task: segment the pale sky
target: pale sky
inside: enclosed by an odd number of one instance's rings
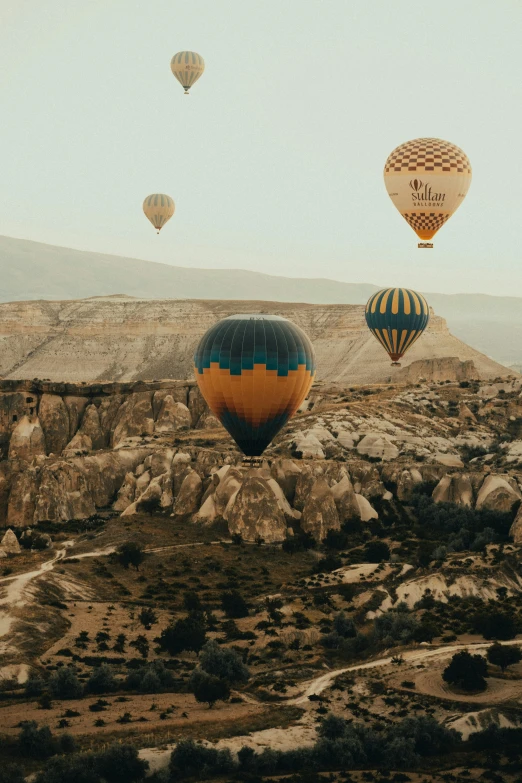
[[[520,217],[522,210],[522,3],[518,0],[289,0],[0,0],[0,234],[185,266],[257,269],[265,273],[415,287],[424,291],[473,292],[522,296]],[[473,165],[473,181],[464,204],[435,238],[435,250],[417,250],[417,237],[395,209],[383,187],[382,168],[388,155],[399,143],[420,136],[438,136],[462,147]],[[207,70],[187,98],[169,70],[172,54],[185,48],[204,56]],[[141,211],[145,195],[165,191],[176,200],[176,214],[158,238]]]

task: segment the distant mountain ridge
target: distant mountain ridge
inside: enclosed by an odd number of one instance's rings
[[[322,278],[313,279],[281,277],[240,269],[206,269],[181,267],[136,259],[64,248],[31,241],[0,236],[0,268],[2,272],[0,302],[38,300],[67,300],[118,294],[150,299],[193,299],[258,300],[318,304],[363,304],[380,286],[369,284],[353,284]],[[460,294],[450,295],[425,292],[427,299],[437,314],[445,318],[451,331],[459,338],[504,365],[522,364],[522,298],[489,296],[485,294]]]

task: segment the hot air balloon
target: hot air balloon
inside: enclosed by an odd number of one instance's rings
[[[182,51],[175,54],[171,60],[171,69],[173,74],[183,87],[187,96],[189,94],[189,90],[193,85],[201,76],[204,72],[205,66],[203,58],[195,52],[187,51]]]
[[[199,342],[194,358],[196,379],[201,392],[211,409],[247,457],[259,457],[307,396],[315,375],[315,356],[310,340],[302,330],[287,319],[278,316],[261,314],[241,314],[228,317],[211,327]]]
[[[396,148],[387,159],[384,170],[384,178],[387,191],[397,209],[413,229],[421,240],[428,240],[418,244],[418,248],[433,247],[429,241],[458,208],[465,197],[471,183],[472,173],[471,165],[466,155],[460,148],[449,142],[434,138],[419,138],[405,143]]]
[[[369,328],[382,345],[392,360],[392,364],[397,365],[399,360],[413,344],[423,333],[429,321],[429,307],[424,297],[415,291],[403,288],[387,288],[379,291],[371,296],[367,303],[365,313],[366,321]]]
[[[151,194],[143,201],[143,209],[144,213],[159,234],[160,230],[173,215],[175,211],[175,205],[173,200],[170,196],[163,194]]]

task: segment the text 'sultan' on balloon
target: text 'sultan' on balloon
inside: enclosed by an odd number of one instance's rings
[[[205,68],[205,64],[203,58],[195,52],[187,51],[182,51],[175,54],[171,60],[171,69],[173,74],[183,87],[185,91],[185,94],[189,94],[190,89],[203,73]]]
[[[160,230],[170,218],[174,215],[175,209],[175,205],[173,199],[169,196],[165,194],[151,194],[143,201],[143,210],[145,215],[152,224],[159,234]]]
[[[381,344],[394,363],[398,361],[423,333],[429,321],[429,307],[424,297],[420,294],[412,290],[403,288],[388,288],[379,291],[371,296],[366,305],[365,316],[368,327]]]
[[[312,345],[306,334],[293,323],[281,317],[261,314],[232,315],[210,328],[201,340],[194,356],[196,380],[207,404],[247,457],[260,456],[275,436],[297,410],[307,395],[315,377],[315,359]]]
[[[397,209],[422,241],[418,247],[432,246],[428,242],[460,206],[471,184],[472,172],[471,165],[463,150],[451,143],[440,139],[430,138],[418,138],[400,145],[389,156],[384,167],[384,180],[387,191]]]

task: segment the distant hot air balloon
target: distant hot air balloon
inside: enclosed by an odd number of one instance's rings
[[[158,234],[167,221],[172,217],[175,211],[175,205],[173,199],[169,196],[165,194],[151,194],[143,201],[143,210],[145,215],[156,229]]]
[[[398,361],[421,335],[427,326],[429,319],[429,307],[424,297],[415,291],[403,288],[388,288],[379,291],[371,296],[367,303],[365,314],[367,324],[373,335],[377,338],[389,355],[393,364],[398,364]]]
[[[430,240],[461,204],[470,186],[472,174],[471,165],[465,153],[458,147],[449,142],[434,138],[419,138],[405,143],[396,148],[387,159],[384,170],[384,178],[387,191],[395,206],[413,229],[421,240]],[[431,242],[420,242],[418,247],[432,247]]]
[[[259,457],[275,436],[297,410],[308,393],[315,377],[315,361],[313,348],[307,335],[293,323],[279,316],[260,314],[241,314],[228,317],[211,327],[200,341],[194,357],[196,379],[201,392],[211,409],[247,457]]]
[[[203,58],[195,52],[187,51],[182,51],[175,54],[171,60],[171,69],[173,74],[183,87],[188,96],[189,90],[193,85],[201,76],[204,72],[205,66]]]

